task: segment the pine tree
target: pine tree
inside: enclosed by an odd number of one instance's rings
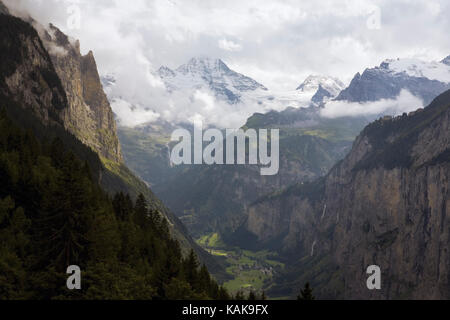
[[[139,195],[136,201],[135,208],[134,216],[135,218],[135,224],[143,229],[144,229],[148,226],[149,218],[148,203],[143,194],[139,194]]]
[[[312,293],[312,289],[310,287],[309,281],[307,284],[306,282],[304,289],[300,291],[300,295],[297,298],[297,300],[303,300],[301,301],[310,300],[315,300],[315,298]]]
[[[185,260],[183,265],[184,273],[185,280],[189,283],[194,290],[198,290],[199,288],[199,277],[198,272],[199,264],[197,258],[193,249],[192,248],[188,256]]]
[[[261,298],[262,302],[263,301],[267,300],[267,297],[264,291],[262,291]]]
[[[245,298],[244,294],[240,289],[236,294],[234,300],[241,301],[245,300]]]

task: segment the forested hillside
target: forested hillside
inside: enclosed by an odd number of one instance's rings
[[[183,259],[178,242],[171,238],[166,219],[156,211],[150,210],[144,197],[140,195],[134,204],[128,195],[118,194],[112,199],[102,191],[94,179],[88,164],[79,160],[75,154],[65,147],[62,140],[57,138],[50,142],[41,144],[31,131],[22,130],[11,121],[3,109],[0,115],[0,176],[2,182],[0,186],[0,299],[220,299],[226,299],[229,295],[211,279],[206,267],[199,268],[194,252]],[[70,265],[79,265],[82,271],[83,279],[82,290],[69,291],[66,287],[66,268]]]

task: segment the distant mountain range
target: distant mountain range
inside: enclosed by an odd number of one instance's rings
[[[261,105],[262,109],[265,105],[279,109],[276,104],[281,104],[286,107],[307,107],[312,101],[316,103],[321,103],[328,99],[336,97],[346,86],[338,79],[330,77],[313,75],[308,77],[297,89],[285,92],[273,92],[266,87],[251,78],[231,70],[222,60],[209,58],[193,58],[187,63],[173,70],[163,65],[156,73],[162,79],[168,91],[171,92],[181,90],[195,90],[206,89],[211,91],[219,99],[226,101],[231,104],[240,102],[244,103],[255,102]]]
[[[348,87],[339,79],[321,75],[312,75],[308,77],[295,90],[281,91],[274,91],[253,79],[229,68],[225,62],[219,59],[209,58],[192,58],[186,63],[173,70],[165,66],[160,67],[154,74],[161,79],[169,93],[183,91],[188,95],[194,95],[197,90],[204,90],[213,94],[217,100],[226,102],[230,104],[257,105],[260,113],[266,113],[272,111],[280,112],[289,108],[296,108],[323,107],[328,102],[334,100],[360,103],[375,102],[384,99],[396,99],[404,89],[423,101],[423,105],[430,103],[436,96],[450,88],[450,56],[439,62],[428,62],[415,59],[395,59],[386,60],[376,67],[367,69],[355,75]],[[106,92],[111,101],[126,101],[126,97],[115,97],[112,89],[116,82],[115,75],[108,74],[102,77],[102,82]],[[126,103],[118,106],[128,106],[132,109],[136,107]]]
[[[425,106],[428,104],[438,95],[450,88],[450,72],[449,57],[439,62],[426,62],[415,59],[408,59],[386,60],[378,67],[366,69],[362,74],[357,73],[348,87],[339,94],[336,100],[343,100],[353,102],[369,102],[378,101],[382,99],[394,99],[399,96],[401,90],[406,89],[415,96],[423,100]]]

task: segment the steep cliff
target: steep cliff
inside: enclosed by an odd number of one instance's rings
[[[9,14],[9,11],[7,7],[1,2],[0,3],[0,14]]]
[[[326,177],[313,183],[294,186],[279,194],[266,197],[253,205],[249,210],[245,229],[255,236],[259,243],[273,244],[289,258],[290,269],[278,279],[278,285],[272,289],[277,293],[295,293],[291,289],[300,287],[304,281],[312,281],[320,297],[335,298],[382,298],[450,299],[450,188],[449,184],[450,166],[450,90],[434,100],[426,109],[396,118],[384,118],[369,125],[357,139],[350,154],[330,171]],[[371,265],[379,265],[382,272],[382,290],[368,291],[366,268]]]
[[[122,162],[122,158],[114,116],[108,100],[105,94],[98,74],[97,67],[92,51],[85,56],[81,55],[79,42],[71,39],[51,24],[47,29],[39,29],[45,46],[49,52],[57,73],[67,94],[68,106],[61,114],[65,127],[84,143],[91,147],[103,157],[116,162]]]
[[[92,52],[85,56],[81,55],[78,41],[72,41],[58,29],[51,25],[46,29],[39,25],[30,18],[36,29],[26,22],[7,14],[7,9],[2,9],[2,47],[7,49],[0,52],[2,73],[5,77],[0,84],[4,93],[26,103],[44,123],[55,121],[63,124],[65,128],[103,157],[116,162],[123,162],[113,113],[102,87]]]
[[[16,101],[20,101],[22,106],[32,110],[40,118],[42,122],[48,124],[52,122],[61,122],[59,115],[67,108],[67,100],[65,92],[60,80],[56,75],[52,62],[35,29],[25,22],[6,14],[0,14],[0,55],[0,93]]]

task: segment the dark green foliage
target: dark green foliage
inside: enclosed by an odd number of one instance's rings
[[[8,117],[5,111],[1,111],[0,117],[0,299],[229,299],[228,293],[213,280],[205,266],[200,267],[193,252],[185,258],[181,254],[179,243],[171,237],[166,218],[151,207],[141,194],[134,203],[128,195],[120,193],[112,199],[99,187],[86,161],[82,161],[70,151],[61,139],[56,138],[49,144],[39,142],[31,132],[18,128]],[[69,291],[66,287],[66,270],[69,265],[79,265],[82,271],[82,290]]]
[[[249,301],[253,301],[257,300],[256,297],[256,295],[254,291],[251,291],[249,294],[248,299]]]
[[[315,300],[315,298],[313,295],[312,290],[309,283],[306,283],[304,289],[300,291],[300,295],[297,298],[297,300],[305,301],[308,300]]]

